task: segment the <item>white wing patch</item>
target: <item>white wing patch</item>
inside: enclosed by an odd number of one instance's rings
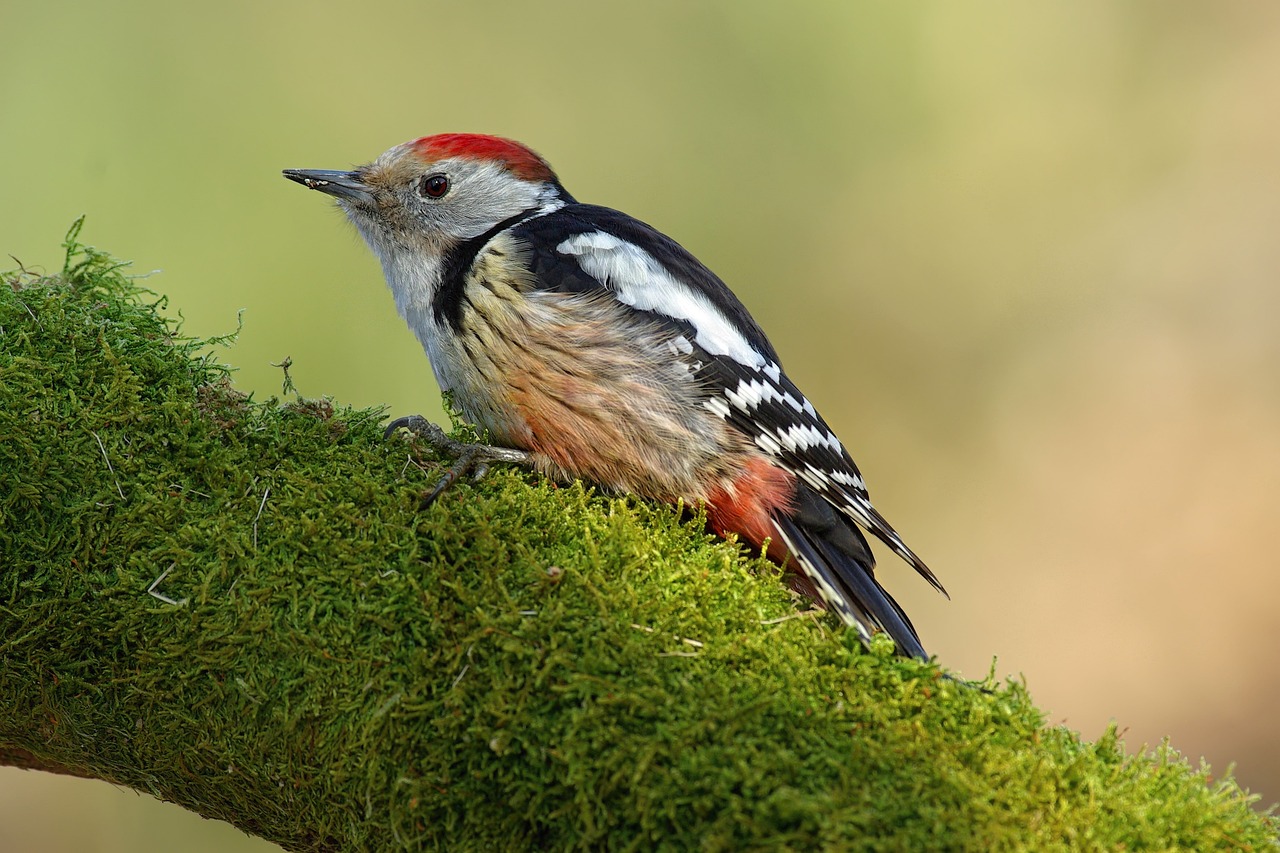
[[[742,334],[707,297],[674,278],[652,255],[634,244],[602,231],[597,231],[572,236],[557,246],[557,252],[575,258],[584,271],[608,287],[621,302],[638,310],[660,313],[690,323],[696,331],[695,342],[710,354],[730,357],[740,364],[759,369],[766,365],[766,358],[752,346]]]
[[[691,355],[693,352],[692,344],[682,335],[672,339],[669,343],[672,353],[676,355]]]
[[[825,446],[838,454],[842,447],[836,436],[829,431],[822,433],[812,425],[796,424],[785,430],[780,430],[778,435],[784,446],[789,450],[801,452],[819,446]]]
[[[832,480],[841,485],[860,490],[865,490],[865,484],[861,478],[842,471],[833,471],[828,473]]]
[[[762,432],[755,436],[754,441],[759,447],[772,456],[777,457],[781,455],[782,449],[775,439],[767,433]]]
[[[773,382],[756,379],[742,379],[735,390],[726,389],[725,393],[734,404],[748,412],[767,402],[777,401],[786,403],[796,413],[807,412],[816,416],[816,412],[807,400],[799,399],[777,387]]]
[[[727,419],[730,415],[730,409],[729,404],[726,400],[719,397],[711,397],[704,401],[704,406],[722,418]]]

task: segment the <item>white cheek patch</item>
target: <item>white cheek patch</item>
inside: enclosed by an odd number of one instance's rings
[[[638,310],[655,312],[690,323],[696,331],[696,343],[712,355],[728,356],[741,364],[755,368],[762,368],[767,361],[708,298],[674,277],[651,255],[638,246],[608,233],[598,231],[571,236],[556,247],[562,255],[575,257],[582,269],[609,288],[621,302]]]

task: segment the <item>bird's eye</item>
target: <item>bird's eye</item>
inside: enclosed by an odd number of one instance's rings
[[[450,188],[450,183],[448,178],[442,174],[432,174],[423,178],[419,186],[419,192],[425,198],[434,199],[438,199],[446,195]]]

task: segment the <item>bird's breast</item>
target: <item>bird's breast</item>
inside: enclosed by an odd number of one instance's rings
[[[568,292],[536,287],[515,256],[485,251],[477,259],[465,278],[456,324],[438,330],[427,347],[437,378],[466,416],[489,433],[492,441],[540,453],[562,474],[589,480],[611,489],[665,499],[703,500],[710,487],[707,481],[747,449],[744,437],[702,404],[706,394],[672,342],[679,334],[618,303],[607,291]]]

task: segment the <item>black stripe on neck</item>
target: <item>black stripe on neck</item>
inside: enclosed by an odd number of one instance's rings
[[[460,329],[463,297],[465,286],[465,276],[472,266],[481,250],[494,236],[536,213],[537,208],[525,210],[496,224],[485,232],[459,243],[446,252],[443,261],[440,285],[432,302],[433,314],[437,323],[448,323],[455,331]]]

